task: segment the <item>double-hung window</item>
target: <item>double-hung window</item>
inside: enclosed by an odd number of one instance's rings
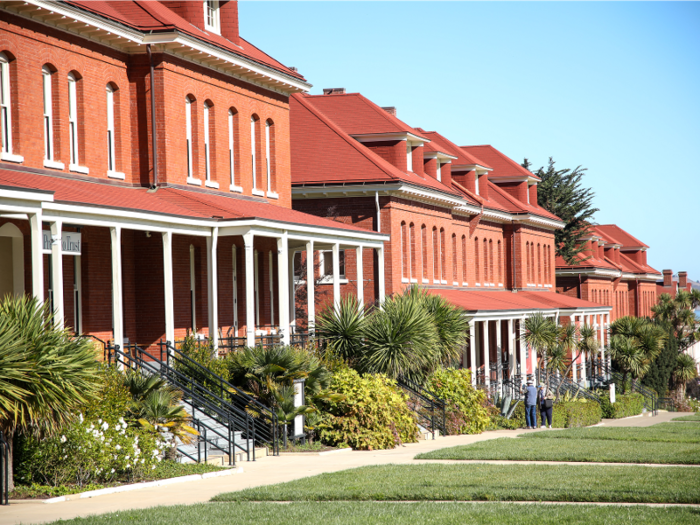
[[[220,34],[219,0],[206,0],[203,2],[204,6],[204,11],[205,29]]]
[[[267,186],[267,191],[272,192],[273,190],[271,184],[271,167],[270,144],[270,123],[266,122],[265,132],[266,136],[266,164]]]
[[[116,172],[116,158],[115,135],[114,97],[114,89],[108,84],[106,88],[107,102],[107,129],[108,151],[108,172]]]
[[[407,171],[409,172],[413,172],[412,150],[411,144],[408,141],[407,144]]]
[[[0,128],[2,160],[9,160],[19,162],[23,161],[22,157],[12,154],[12,125],[10,69],[9,58],[4,54],[0,52]]]
[[[210,136],[209,127],[210,113],[210,109],[209,105],[205,102],[203,109],[204,138],[205,169],[205,181],[210,181],[211,170],[210,169]]]
[[[45,65],[42,70],[43,88],[43,108],[44,112],[43,116],[44,124],[44,142],[45,148],[44,153],[46,161],[54,161],[53,132],[52,99],[52,73]]]
[[[329,250],[330,251],[322,251],[321,254],[322,261],[321,270],[322,273],[321,278],[322,282],[333,282],[333,252]],[[345,270],[345,250],[339,250],[339,274],[338,278],[342,280],[346,279]]]
[[[193,145],[192,122],[192,100],[188,97],[186,97],[186,143],[187,165],[187,175],[188,183],[193,177]]]
[[[256,157],[256,121],[254,117],[251,117],[251,151],[252,167],[253,189],[253,193],[261,191],[257,186]]]
[[[236,165],[235,167],[234,144],[234,120],[235,116],[233,110],[229,110],[228,115],[228,129],[229,137],[228,141],[229,155],[230,183],[230,191],[243,191],[240,187],[236,186],[235,173]]]
[[[78,133],[77,88],[77,84],[76,79],[73,74],[68,74],[68,95],[69,117],[69,136],[70,158],[70,164],[73,166],[79,166]]]

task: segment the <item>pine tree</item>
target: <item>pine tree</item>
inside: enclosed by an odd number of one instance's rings
[[[641,381],[643,385],[656,391],[660,396],[664,396],[668,393],[670,381],[677,359],[679,353],[678,348],[678,344],[671,327],[667,327],[669,334],[666,343],[660,353],[650,365],[648,371]]]
[[[557,247],[557,255],[561,256],[570,264],[575,264],[577,255],[585,248],[581,240],[588,234],[594,214],[599,210],[591,205],[595,195],[592,189],[583,187],[582,180],[587,170],[579,166],[574,169],[556,169],[554,159],[550,157],[547,168],[542,167],[535,171],[531,169],[531,164],[526,157],[521,165],[532,172],[542,180],[537,184],[538,204],[564,221],[565,225],[563,229],[555,231],[555,243]]]

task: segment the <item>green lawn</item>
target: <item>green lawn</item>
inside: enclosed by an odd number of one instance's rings
[[[85,518],[61,521],[61,524],[120,524],[171,525],[175,523],[196,523],[200,525],[228,524],[245,525],[298,525],[302,523],[321,523],[325,525],[386,525],[405,524],[462,525],[470,523],[489,525],[512,524],[532,525],[579,524],[584,523],[614,525],[653,525],[674,524],[683,525],[697,523],[700,518],[700,510],[693,508],[654,508],[578,505],[574,506],[495,503],[447,503],[443,502],[397,503],[373,502],[298,502],[282,505],[271,503],[242,503],[201,504],[189,506],[159,507],[144,510],[124,511]]]
[[[663,467],[567,465],[420,464],[371,466],[320,475],[280,484],[258,487],[216,496],[212,501],[294,501],[365,500],[404,501],[408,500],[467,501],[474,500],[533,501],[700,503],[700,469],[684,467]]]
[[[692,425],[680,425],[673,423],[662,423],[647,427],[601,427],[579,428],[551,431],[544,431],[519,435],[520,438],[533,439],[585,439],[608,440],[684,443],[695,443],[700,444],[700,426]]]
[[[697,413],[692,415],[675,418],[671,421],[700,421],[700,413]]]
[[[517,438],[502,438],[461,446],[442,449],[417,455],[416,459],[486,460],[568,461],[573,462],[640,463],[675,464],[700,464],[700,445],[693,443],[667,443],[659,442],[587,439],[571,440],[544,437],[539,439]],[[700,469],[696,472],[700,479]]]

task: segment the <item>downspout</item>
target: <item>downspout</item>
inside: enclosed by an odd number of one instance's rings
[[[377,227],[376,232],[381,232],[380,211],[380,209],[378,191],[375,191],[375,201],[376,213]]]
[[[581,299],[581,288],[582,284],[581,275],[579,272],[578,277],[579,281],[578,288],[578,299]]]
[[[158,175],[157,146],[156,121],[155,106],[154,69],[151,50],[151,44],[146,44],[150,68],[151,115],[152,137],[153,174],[153,186],[150,188],[156,190],[159,184]]]

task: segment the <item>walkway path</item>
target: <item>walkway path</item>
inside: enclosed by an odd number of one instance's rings
[[[52,504],[48,504],[35,500],[13,501],[9,507],[0,507],[0,525],[45,523],[56,520],[123,510],[147,508],[152,506],[199,503],[208,501],[219,493],[241,490],[246,488],[289,481],[319,474],[370,465],[415,463],[414,456],[419,453],[503,437],[512,437],[529,432],[539,432],[543,430],[501,430],[475,435],[451,436],[410,444],[390,450],[378,451],[357,451],[321,456],[294,456],[268,457],[253,463],[240,463],[244,472],[239,474],[129,492]],[[604,420],[604,426],[648,426],[667,421],[686,414],[661,412],[657,417],[641,417],[622,420]]]

